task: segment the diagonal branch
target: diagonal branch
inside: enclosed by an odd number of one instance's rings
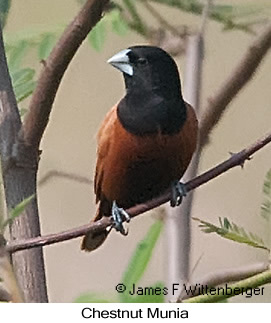
[[[46,236],[33,238],[25,240],[10,242],[7,246],[7,250],[12,253],[20,250],[43,246],[52,244],[72,239],[84,235],[88,232],[98,233],[102,231],[113,224],[112,219],[108,217],[104,217],[100,220],[74,229],[67,230],[60,233],[52,234]],[[248,147],[233,155],[225,161],[184,184],[188,192],[202,185],[219,176],[234,167],[243,165],[245,161],[249,159],[254,153],[261,149],[266,145],[271,142],[271,132]],[[145,203],[137,205],[126,210],[132,218],[133,217],[137,216],[154,208],[159,206],[164,203],[168,202],[171,196],[170,190],[163,195]]]
[[[187,299],[182,302],[187,303],[209,303],[218,302],[234,296],[235,296],[245,293],[250,290],[261,286],[267,284],[271,284],[271,269],[265,271],[252,276],[252,277],[247,278],[230,285],[223,286],[223,291],[221,290],[222,288],[216,289],[215,292],[209,293],[207,291],[200,295]],[[254,295],[259,295],[258,293]]]
[[[271,22],[249,47],[244,56],[238,64],[233,72],[231,72],[229,77],[221,86],[213,97],[209,98],[207,106],[201,110],[204,112],[201,118],[200,127],[200,143],[199,145],[201,148],[208,143],[211,132],[222,116],[228,105],[236,96],[245,85],[250,81],[252,76],[255,72],[271,47]]]
[[[231,282],[236,282],[250,277],[263,272],[269,269],[269,262],[264,262],[262,263],[258,263],[252,264],[231,269],[221,270],[214,272],[212,272],[201,278],[189,286],[186,286],[182,293],[179,297],[177,302],[181,302],[186,299],[199,295],[202,288],[202,286],[207,288],[213,287]]]
[[[27,145],[38,149],[40,141],[47,125],[54,100],[61,80],[69,64],[77,51],[79,47],[90,31],[102,17],[103,11],[110,0],[87,0],[79,13],[67,28],[56,45],[45,63],[44,69],[41,74],[31,100],[29,108],[29,112],[26,117],[20,136],[22,141]]]

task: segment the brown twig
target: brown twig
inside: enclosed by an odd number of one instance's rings
[[[265,262],[266,263],[257,263],[232,269],[222,270],[210,273],[190,285],[186,285],[186,291],[193,291],[193,295],[192,293],[185,292],[185,288],[182,293],[179,297],[177,302],[181,302],[186,299],[199,295],[202,286],[206,287],[213,287],[227,283],[234,282],[248,278],[255,275],[263,272],[269,269],[269,263]]]
[[[61,80],[69,64],[83,41],[91,30],[101,18],[104,10],[109,1],[110,0],[87,0],[79,13],[66,29],[46,61],[31,100],[28,113],[25,118],[23,128],[20,134],[22,140],[27,144],[38,149],[40,141],[47,125],[49,117],[55,97],[57,91]]]
[[[244,56],[238,64],[235,69],[225,81],[213,97],[209,97],[207,106],[201,110],[205,112],[200,119],[200,146],[201,148],[208,143],[210,134],[212,130],[220,120],[228,105],[242,88],[247,84],[267,53],[271,46],[271,22],[249,47]]]
[[[84,235],[90,231],[94,233],[99,232],[112,225],[112,221],[110,217],[105,217],[100,220],[77,228],[50,235],[25,240],[9,242],[7,246],[7,250],[12,253],[21,250],[53,244],[59,242],[69,240]],[[271,132],[248,147],[233,155],[225,161],[184,184],[188,192],[206,183],[234,167],[242,165],[253,154],[268,144],[271,140]],[[170,190],[161,196],[142,204],[137,205],[126,210],[132,218],[136,216],[159,206],[164,203],[168,202],[171,196]]]

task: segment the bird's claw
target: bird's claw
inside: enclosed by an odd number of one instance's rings
[[[119,208],[116,203],[116,201],[114,201],[112,207],[112,214],[113,222],[114,222],[113,226],[116,230],[117,231],[124,235],[126,235],[128,234],[128,230],[125,230],[124,226],[123,225],[124,220],[127,222],[131,221],[130,220],[130,216],[123,208]]]
[[[172,183],[172,195],[170,201],[171,208],[172,207],[179,206],[183,200],[181,199],[187,195],[187,190],[185,184],[184,184],[179,181],[176,181]]]

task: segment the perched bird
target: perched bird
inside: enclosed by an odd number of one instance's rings
[[[178,205],[185,194],[184,187],[179,181],[186,170],[196,148],[198,125],[194,110],[182,97],[180,80],[177,67],[170,55],[160,48],[149,46],[133,46],[114,55],[108,62],[123,73],[126,90],[126,95],[107,113],[98,133],[98,147],[95,180],[95,191],[98,208],[94,221],[98,220],[103,216],[113,216],[116,230],[126,234],[122,224],[123,216],[129,221],[129,216],[124,209],[149,200],[165,192],[172,185],[172,193],[171,206]],[[88,233],[83,239],[81,248],[87,251],[92,251],[101,245],[110,231],[106,230],[97,234]]]

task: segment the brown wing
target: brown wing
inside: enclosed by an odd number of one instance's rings
[[[97,156],[95,176],[94,185],[94,191],[96,195],[96,204],[100,201],[102,197],[102,183],[104,174],[104,170],[105,160],[110,147],[110,139],[112,139],[113,126],[117,116],[116,113],[117,105],[115,105],[107,114],[101,125],[97,135],[98,146],[97,151]]]
[[[103,215],[105,210],[107,209],[107,213],[110,212],[111,204],[107,201],[103,195],[102,190],[102,186],[104,175],[104,166],[107,154],[110,147],[110,141],[111,135],[113,130],[114,118],[116,118],[116,106],[114,106],[107,114],[105,118],[102,123],[97,136],[98,141],[97,158],[95,175],[94,184],[94,189],[96,196],[96,203],[99,203],[95,217],[93,221],[99,220]],[[97,234],[88,233],[84,236],[81,245],[81,249],[89,252],[94,250],[98,248],[105,240],[109,232],[110,231],[105,230]]]
[[[197,146],[198,130],[198,121],[194,110],[190,104],[186,103],[187,110],[187,114],[186,121],[184,125],[179,133],[176,137],[176,146],[179,150],[176,155],[178,159],[177,163],[179,168],[178,172],[179,171],[181,175],[179,178],[183,175],[187,168],[195,151]]]

